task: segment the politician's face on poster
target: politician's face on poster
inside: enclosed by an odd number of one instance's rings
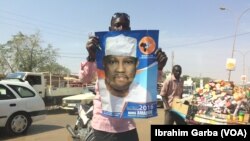
[[[136,68],[138,63],[138,59],[134,57],[128,56],[122,56],[112,55],[108,55],[103,58],[103,63],[104,67],[105,77],[106,86],[119,92],[120,90],[121,94],[125,91],[128,91],[130,85],[133,81],[136,74]],[[123,95],[119,95],[117,96],[124,97],[124,95]]]

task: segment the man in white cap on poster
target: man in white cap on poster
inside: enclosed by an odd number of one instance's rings
[[[136,74],[136,69],[139,63],[138,58],[136,58],[136,48],[137,42],[136,38],[131,37],[121,34],[114,37],[108,37],[106,40],[105,51],[105,55],[103,58],[103,64],[105,75],[105,80],[99,80],[100,93],[102,100],[102,110],[109,112],[122,112],[123,106],[126,102],[144,103],[148,102],[152,102],[152,97],[150,93],[144,88],[138,84],[133,81]],[[119,50],[116,49],[119,48]]]

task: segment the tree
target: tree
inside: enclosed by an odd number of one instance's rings
[[[188,79],[190,76],[188,75],[183,75],[182,78],[184,81]]]
[[[70,70],[67,68],[63,66],[62,66],[59,64],[55,62],[50,62],[50,63],[44,66],[41,66],[39,69],[40,72],[50,72],[54,74],[56,74],[60,76],[65,75],[70,73]]]
[[[23,33],[19,32],[18,34],[14,35],[13,35],[12,39],[8,41],[8,42],[1,47],[4,52],[5,50],[4,54],[2,54],[3,58],[6,58],[5,65],[4,69],[8,67],[10,71],[30,71],[28,72],[37,71],[45,71],[53,73],[60,69],[63,72],[68,72],[69,74],[69,69],[66,68],[56,63],[56,59],[58,56],[58,50],[53,48],[51,44],[49,44],[44,48],[42,47],[42,43],[39,32],[36,33],[31,35],[24,35]]]
[[[9,71],[6,70],[10,70],[12,72],[14,71],[11,64],[10,65],[9,56],[5,55],[9,52],[9,50],[4,48],[4,47],[5,46],[0,44],[0,57],[3,59],[0,59],[0,74],[5,74]]]

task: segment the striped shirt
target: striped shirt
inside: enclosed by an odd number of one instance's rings
[[[173,76],[175,75],[171,75],[171,78],[170,79],[166,79],[163,84],[163,86],[161,90],[160,95],[164,98],[166,99],[162,101],[166,101],[167,103],[164,102],[164,107],[165,109],[169,109],[171,108],[174,97],[181,98],[182,98],[183,90],[183,80],[179,79],[178,80]]]

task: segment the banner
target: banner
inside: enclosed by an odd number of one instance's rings
[[[228,58],[226,64],[226,69],[230,71],[234,71],[235,69],[236,64],[236,60],[233,58]]]
[[[133,31],[99,32],[95,32],[95,36],[99,37],[100,46],[96,54],[97,68],[99,91],[102,103],[102,114],[109,116],[120,118],[147,118],[157,116],[157,79],[158,67],[155,52],[158,47],[158,42],[159,30],[135,30]]]
[[[201,140],[206,140],[223,141],[234,140],[245,141],[249,141],[250,137],[249,132],[250,134],[250,126],[248,125],[151,125],[151,141],[163,141],[172,139],[177,140],[179,137],[179,139],[183,139],[190,138],[190,140],[194,141]]]

